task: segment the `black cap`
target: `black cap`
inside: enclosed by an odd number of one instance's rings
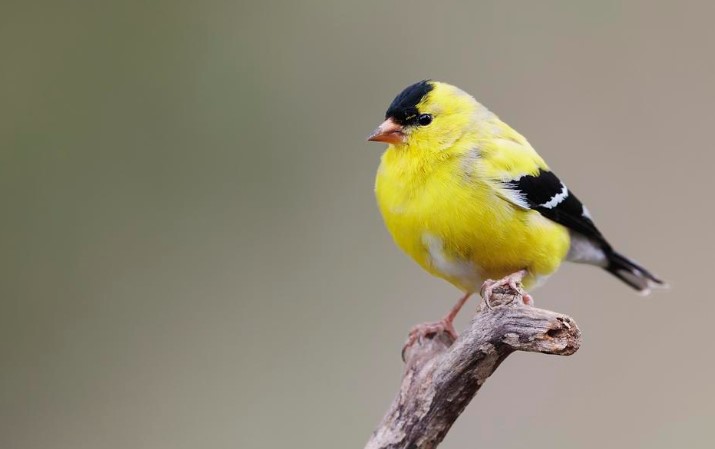
[[[386,118],[391,118],[403,126],[416,122],[419,112],[416,105],[421,102],[424,97],[434,88],[430,80],[423,80],[407,87],[393,100],[386,112]]]

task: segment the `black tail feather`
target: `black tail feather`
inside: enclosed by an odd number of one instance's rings
[[[608,265],[604,268],[609,272],[633,288],[644,294],[648,294],[651,287],[658,286],[666,286],[663,281],[635,262],[620,254],[614,251],[607,253],[608,261]]]

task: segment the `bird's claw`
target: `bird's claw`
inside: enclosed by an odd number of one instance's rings
[[[420,340],[424,338],[437,335],[440,333],[447,333],[454,341],[459,337],[454,327],[452,322],[446,319],[442,319],[435,322],[427,322],[416,325],[410,331],[402,350],[402,357],[404,362],[406,350]]]
[[[524,275],[524,272],[518,272],[497,280],[486,280],[483,284],[480,293],[488,309],[492,310],[493,308],[490,303],[491,296],[498,287],[508,287],[519,295],[525,305],[533,306],[534,302],[533,297],[524,290],[521,286],[521,281]]]

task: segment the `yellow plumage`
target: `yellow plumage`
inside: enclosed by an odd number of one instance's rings
[[[545,218],[538,212],[515,204],[504,197],[505,192],[494,182],[511,180],[549,168],[524,138],[467,94],[455,87],[444,83],[431,82],[431,91],[416,105],[417,111],[429,111],[433,118],[429,126],[415,127],[405,134],[404,142],[392,143],[383,155],[377,175],[375,188],[377,200],[386,225],[396,244],[427,271],[448,281],[466,292],[477,292],[484,280],[501,278],[524,268],[528,271],[523,285],[528,288],[555,271],[567,254],[569,247],[569,232],[565,227]]]
[[[533,287],[557,270],[563,260],[593,265],[604,269],[643,294],[647,294],[651,287],[664,285],[663,281],[632,260],[615,251],[594,224],[588,211],[549,168],[524,137],[510,127],[465,92],[447,83],[424,81],[409,86],[395,98],[386,113],[386,119],[368,139],[390,144],[382,157],[375,184],[377,200],[387,228],[398,246],[430,273],[447,280],[466,293],[441,320],[416,326],[410,333],[406,347],[421,336],[444,331],[457,338],[452,321],[471,294],[480,290],[486,303],[496,287],[507,285],[520,293],[525,304],[533,304],[533,299],[517,283],[527,288]]]

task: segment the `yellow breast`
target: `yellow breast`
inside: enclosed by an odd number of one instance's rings
[[[423,158],[408,154],[409,149],[397,149],[390,147],[383,156],[376,180],[376,197],[387,228],[398,246],[429,272],[445,279],[465,291],[478,291],[484,279],[496,279],[525,268],[530,272],[524,283],[527,288],[556,270],[568,251],[569,237],[565,228],[541,216],[538,212],[520,209],[496,195],[494,191],[466,169],[468,154],[458,155],[445,153],[444,157],[427,161]]]

